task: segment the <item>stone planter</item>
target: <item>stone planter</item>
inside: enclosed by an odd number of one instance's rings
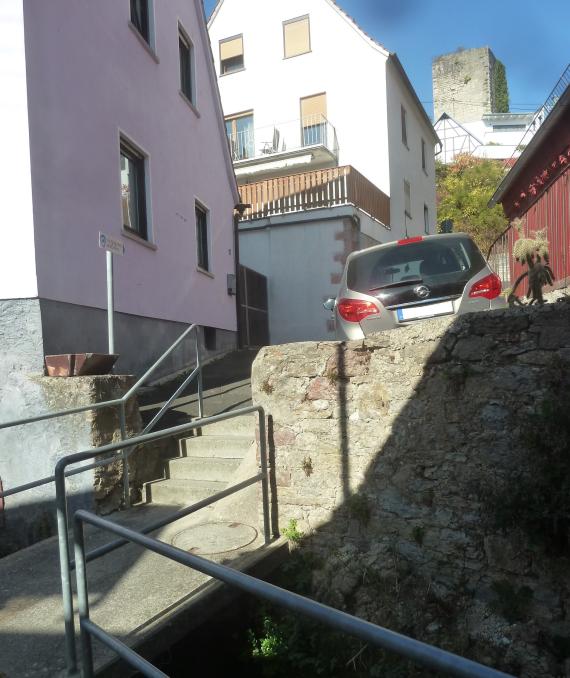
[[[45,362],[47,375],[51,377],[66,377],[77,376],[100,375],[108,374],[117,360],[119,356],[115,354],[81,353],[67,354],[51,355],[45,356]]]

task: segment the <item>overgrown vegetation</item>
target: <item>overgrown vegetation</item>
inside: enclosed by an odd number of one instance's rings
[[[415,678],[432,675],[424,669],[419,668],[393,654],[370,648],[363,642],[299,615],[294,615],[272,607],[265,606],[259,610],[255,620],[248,632],[249,655],[254,665],[252,675],[274,678],[313,678],[318,675],[330,678]],[[295,592],[310,596],[312,592],[312,573],[324,564],[308,552],[296,551],[292,558],[282,569],[279,585]]]
[[[520,458],[511,474],[491,492],[490,506],[495,526],[506,532],[520,530],[531,543],[544,549],[548,554],[570,556],[570,418],[568,414],[570,406],[570,363],[563,361],[556,361],[543,371],[537,390],[544,389],[545,395],[535,414],[527,416],[522,430]]]
[[[282,535],[286,537],[289,541],[296,545],[300,544],[304,536],[303,532],[299,531],[298,526],[297,520],[291,519],[286,527],[281,529]]]
[[[508,113],[510,108],[508,86],[505,67],[503,63],[497,60],[494,67],[493,82],[495,108],[495,112],[500,113]]]
[[[457,156],[453,164],[436,163],[436,178],[438,209],[438,224],[445,220],[453,220],[454,231],[467,233],[472,236],[482,251],[486,253],[494,241],[507,227],[508,221],[500,204],[490,209],[487,204],[504,175],[504,168],[501,162],[495,160],[483,159],[464,154]]]

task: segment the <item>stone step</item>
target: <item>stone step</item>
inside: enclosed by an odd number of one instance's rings
[[[222,490],[226,487],[227,483],[218,481],[202,480],[191,480],[175,478],[170,479],[155,481],[145,484],[146,496],[147,502],[166,504],[177,504],[188,505],[200,500],[208,497]]]
[[[258,416],[248,415],[244,415],[230,419],[224,420],[210,424],[202,428],[202,437],[210,436],[229,435],[247,436],[250,435],[254,438],[258,419]]]
[[[242,462],[242,458],[202,457],[187,456],[170,460],[168,466],[170,479],[182,479],[229,482]]]
[[[182,456],[194,457],[225,458],[243,458],[254,441],[254,437],[244,436],[217,436],[212,435],[210,436],[202,436],[180,439],[180,448]]]

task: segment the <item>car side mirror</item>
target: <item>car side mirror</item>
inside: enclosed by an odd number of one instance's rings
[[[333,312],[336,304],[336,299],[334,298],[329,298],[323,303],[323,307],[327,310]]]

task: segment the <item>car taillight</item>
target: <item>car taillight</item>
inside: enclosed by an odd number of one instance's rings
[[[365,300],[357,299],[340,299],[337,304],[337,308],[340,315],[345,321],[352,322],[359,322],[371,315],[380,313],[378,307],[373,303]]]
[[[398,240],[397,243],[399,245],[404,245],[422,241],[423,240],[423,236],[414,236],[416,237],[412,237]]]
[[[479,297],[483,297],[490,300],[494,299],[500,295],[502,290],[502,283],[500,278],[495,274],[490,274],[477,282],[473,285],[469,293],[469,297],[474,298]]]

